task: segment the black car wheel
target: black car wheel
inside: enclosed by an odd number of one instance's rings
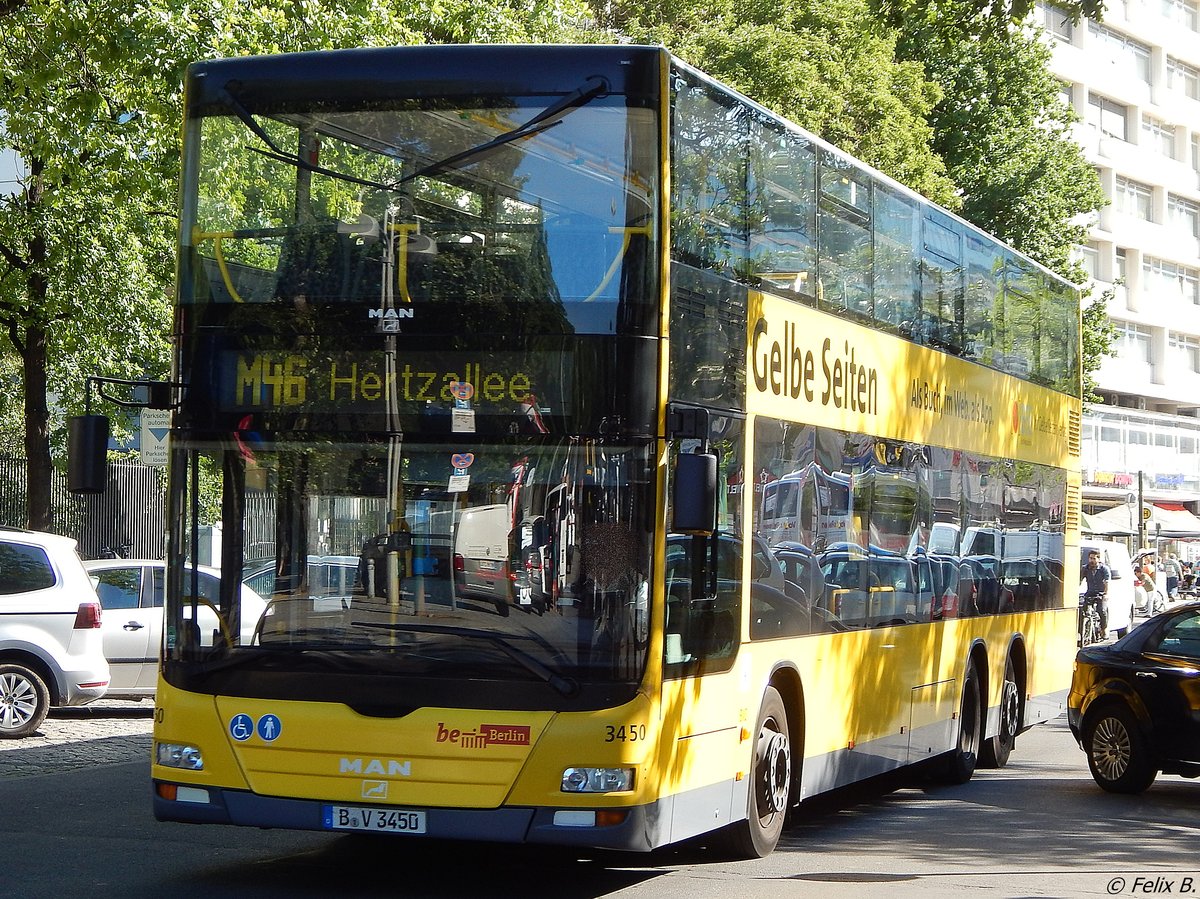
[[[1090,715],[1085,725],[1083,743],[1092,775],[1097,784],[1107,791],[1115,793],[1134,794],[1146,790],[1156,778],[1157,772],[1150,755],[1149,747],[1135,716],[1127,706],[1111,701]]]

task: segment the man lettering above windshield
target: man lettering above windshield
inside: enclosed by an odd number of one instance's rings
[[[1111,575],[1109,568],[1100,561],[1100,555],[1098,551],[1093,550],[1088,553],[1087,564],[1083,570],[1082,575],[1085,585],[1085,594],[1088,599],[1095,602],[1100,619],[1100,631],[1102,635],[1106,635],[1108,630],[1108,608],[1107,597]]]

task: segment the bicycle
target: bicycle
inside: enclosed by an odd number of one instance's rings
[[[1100,642],[1105,637],[1101,630],[1101,624],[1099,611],[1097,607],[1097,601],[1099,597],[1090,595],[1083,595],[1080,599],[1079,645],[1083,647]]]
[[[132,547],[132,542],[127,541],[119,544],[115,547],[111,547],[105,544],[101,549],[99,558],[108,559],[129,558]]]

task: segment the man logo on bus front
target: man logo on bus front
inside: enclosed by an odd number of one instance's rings
[[[368,319],[378,319],[377,330],[382,333],[400,333],[400,319],[414,319],[414,312],[411,308],[405,309],[385,308],[370,308],[368,312]]]

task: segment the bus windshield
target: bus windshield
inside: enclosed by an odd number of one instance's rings
[[[178,574],[168,584],[167,679],[207,693],[333,701],[387,715],[420,704],[523,708],[605,706],[632,694],[644,672],[648,635],[656,412],[660,140],[657,106],[614,85],[614,75],[562,76],[562,89],[463,94],[455,73],[430,78],[418,92],[387,95],[363,79],[268,90],[250,73],[270,60],[229,62],[246,76],[198,79],[187,128],[177,328],[184,396],[175,415],[171,494],[177,511],[172,541],[179,555],[221,568],[222,594],[214,610],[198,609]],[[239,580],[263,601],[251,610],[238,597]]]
[[[482,691],[507,685],[501,705],[553,702],[542,683],[567,700],[587,701],[588,692],[612,698],[614,687],[632,688],[641,676],[648,640],[651,541],[645,524],[651,468],[648,447],[514,441],[463,454],[454,444],[383,442],[264,441],[258,434],[241,434],[237,461],[222,447],[196,443],[192,463],[207,473],[246,466],[241,533],[221,535],[221,552],[241,549],[241,568],[223,564],[222,581],[240,579],[265,602],[250,609],[243,594],[222,597],[221,628],[198,635],[189,623],[212,618],[181,603],[182,623],[168,631],[168,652],[198,677],[209,677],[224,690],[254,696],[272,682],[292,699],[326,693],[320,676],[337,675],[344,702],[374,707],[389,676],[406,678],[409,700],[417,694],[411,684],[472,680]],[[207,529],[198,526],[189,536],[198,557]],[[214,490],[197,483],[195,501],[202,503]],[[225,529],[240,524],[226,514]]]
[[[184,211],[194,220],[184,234],[190,272],[182,302],[316,304],[366,302],[403,310],[408,330],[512,329],[523,322],[554,333],[613,333],[635,305],[652,299],[646,289],[655,217],[654,111],[626,108],[624,98],[603,92],[602,82],[589,82],[565,97],[504,96],[410,100],[387,108],[320,104],[308,109],[294,101],[249,110],[228,91],[229,113],[200,118],[195,206]],[[441,301],[437,312],[417,307]]]

